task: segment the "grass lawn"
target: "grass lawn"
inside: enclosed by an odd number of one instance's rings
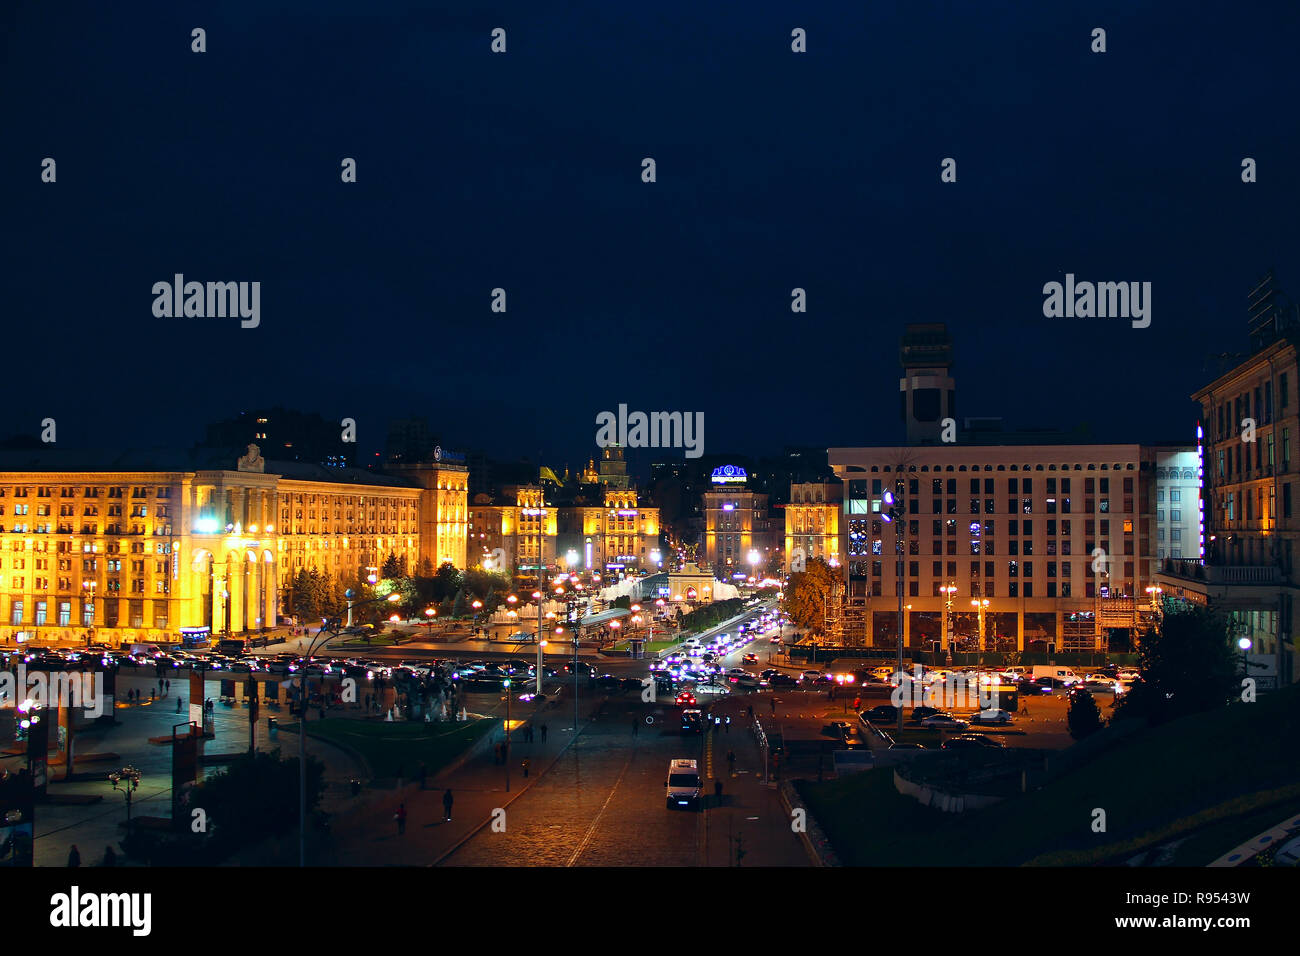
[[[360,753],[366,760],[376,778],[390,778],[398,776],[399,768],[407,779],[414,778],[420,761],[424,762],[430,776],[451,762],[500,722],[492,719],[482,719],[465,722],[434,723],[369,721],[344,718],[328,718],[323,721],[313,721],[308,724],[309,735],[337,743]],[[297,724],[283,726],[286,731],[296,731]]]
[[[1275,805],[1277,820],[1286,816],[1288,795],[1300,794],[1300,686],[1265,695],[1258,703],[1240,704],[1151,728],[1118,742],[1091,762],[1051,780],[1044,788],[978,811],[945,815],[895,791],[891,768],[865,772],[844,779],[801,787],[809,806],[844,859],[853,865],[1082,865],[1113,862],[1140,849],[1190,835],[1187,852],[1207,862],[1233,847],[1238,830],[1249,830],[1242,840],[1272,824],[1242,819],[1240,827],[1229,825],[1230,820],[1256,815],[1265,805]],[[1098,807],[1106,812],[1106,833],[1092,832],[1093,812]],[[1209,826],[1222,829],[1201,839],[1196,833]]]
[[[647,656],[656,655],[661,651],[675,645],[677,641],[646,641],[644,647],[644,651]],[[624,641],[616,645],[616,649],[621,650],[629,650],[629,642]]]

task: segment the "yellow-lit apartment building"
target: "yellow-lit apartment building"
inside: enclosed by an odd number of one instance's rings
[[[392,476],[292,462],[266,462],[253,444],[232,470],[108,472],[0,471],[0,642],[82,642],[89,637],[112,644],[136,641],[176,641],[182,628],[210,628],[212,633],[242,634],[274,625],[283,610],[282,594],[301,568],[350,575],[368,567],[379,568],[391,552],[413,572],[427,560],[465,565],[467,471],[458,465],[410,466],[412,475]]]
[[[843,483],[797,483],[791,485],[790,501],[785,507],[785,569],[787,573],[798,570],[810,560],[818,558],[833,566],[839,566],[839,551],[840,519],[843,505]]]
[[[603,573],[655,570],[663,559],[659,549],[660,515],[659,508],[640,506],[636,489],[623,489],[607,486],[604,490],[603,506],[585,505],[559,508],[559,535],[557,550],[559,561],[568,570],[593,570]]]
[[[659,509],[640,506],[636,490],[605,487],[603,505],[547,505],[542,487],[531,485],[503,487],[504,503],[494,504],[483,494],[470,507],[470,558],[488,568],[499,567],[525,584],[536,581],[539,567],[595,570],[601,572],[637,571],[655,567],[659,536]]]

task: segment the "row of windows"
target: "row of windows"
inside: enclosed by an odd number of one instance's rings
[[[125,498],[129,489],[129,497],[137,499],[149,497],[150,487],[128,487],[113,486],[104,488],[98,487],[85,487],[81,496],[87,498],[100,498],[102,492],[106,498]],[[55,497],[53,486],[20,486],[11,488],[0,487],[0,498],[11,496],[15,498],[26,498],[33,495],[38,498],[46,498]],[[59,486],[57,496],[61,498],[78,498],[76,487]],[[172,488],[166,485],[153,487],[155,498],[166,499],[171,497]]]
[[[39,626],[55,623],[59,626],[71,626],[72,606],[70,601],[58,601],[56,622],[48,621],[48,602],[40,600],[34,602],[34,612],[32,621],[25,620],[25,602],[21,600],[12,600],[9,620],[11,625],[21,625],[29,623]],[[130,627],[141,628],[145,626],[144,601],[132,599],[129,603],[127,619]],[[153,600],[153,627],[167,628],[169,619],[166,600]],[[106,627],[118,627],[120,622],[118,602],[105,602],[104,623]],[[89,627],[94,623],[94,607],[88,603],[83,603],[81,625]]]

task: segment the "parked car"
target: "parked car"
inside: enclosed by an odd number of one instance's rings
[[[939,709],[925,705],[921,705],[913,708],[911,715],[911,720],[916,721],[922,721],[934,715],[943,713]]]
[[[777,674],[769,679],[769,687],[794,687],[798,685],[798,681],[794,678],[784,674]]]
[[[862,712],[860,716],[867,721],[874,723],[889,723],[897,721],[899,709],[891,705],[879,705]]]
[[[944,713],[936,713],[924,718],[921,722],[922,726],[931,729],[958,730],[966,730],[969,726],[968,722],[959,719],[950,714]]]
[[[971,722],[977,724],[1010,724],[1014,718],[1008,711],[1000,709],[991,709],[975,713],[971,718]]]
[[[758,659],[756,655],[752,653],[748,653],[742,659],[742,663],[747,664],[754,664],[758,663]]]

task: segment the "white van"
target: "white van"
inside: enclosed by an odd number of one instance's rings
[[[1082,679],[1069,668],[1057,665],[1034,665],[1031,675],[1034,680],[1044,677],[1050,677],[1058,679],[1066,683],[1079,683]]]
[[[697,763],[695,759],[672,759],[670,763],[665,783],[667,808],[676,809],[681,807],[698,808],[701,802],[702,786]]]

